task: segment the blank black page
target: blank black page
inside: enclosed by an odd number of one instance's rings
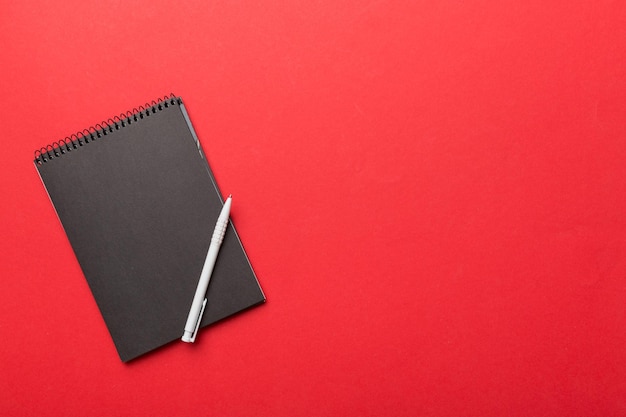
[[[130,118],[130,122],[81,146],[54,157],[36,160],[38,170],[122,360],[127,361],[181,337],[215,224],[223,202],[207,162],[200,151],[180,98],[171,100],[141,113],[142,118]],[[264,296],[233,226],[229,224],[209,285],[207,306],[201,325],[205,326],[264,301]]]

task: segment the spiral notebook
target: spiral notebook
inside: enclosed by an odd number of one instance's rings
[[[140,107],[36,151],[34,163],[67,236],[122,361],[130,360],[181,337],[216,221],[223,204],[223,199],[181,98],[170,96]],[[210,282],[207,306],[201,322],[201,328],[263,302],[265,298],[232,222],[228,227]]]

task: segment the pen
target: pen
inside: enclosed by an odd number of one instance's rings
[[[207,301],[206,294],[210,279],[225,232],[228,224],[230,209],[232,201],[232,195],[228,196],[220,213],[213,233],[205,262],[201,272],[198,284],[184,330],[182,341],[190,343],[194,342],[198,331],[202,316],[206,306]]]

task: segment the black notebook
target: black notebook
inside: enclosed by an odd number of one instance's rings
[[[127,361],[181,337],[223,200],[181,98],[171,96],[127,113],[36,151],[34,162],[110,333],[122,361]],[[230,222],[214,269],[207,294],[208,301],[201,323],[201,328],[266,300],[235,229]]]

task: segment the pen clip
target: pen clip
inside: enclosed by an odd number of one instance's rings
[[[200,324],[207,302],[207,298],[205,298],[202,305],[196,324],[194,331],[190,339],[191,343],[195,342],[195,340]]]

